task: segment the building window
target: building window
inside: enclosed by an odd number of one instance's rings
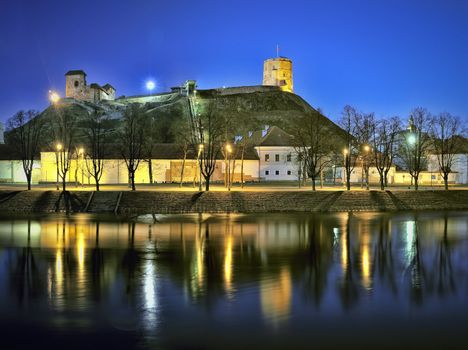
[[[291,175],[291,170],[288,170],[287,173],[287,175]]]
[[[79,86],[79,81],[74,81],[74,86],[77,87]]]
[[[270,154],[265,154],[265,162],[269,162],[269,157],[270,159],[269,155]]]
[[[265,173],[265,175],[269,175],[269,170],[266,170]]]
[[[292,154],[287,154],[287,162],[291,162],[291,157],[292,159],[291,155]]]
[[[279,170],[276,170],[275,173],[275,175],[279,175],[280,171],[279,173]]]
[[[275,161],[278,162],[279,162],[280,158],[279,154],[275,154]]]

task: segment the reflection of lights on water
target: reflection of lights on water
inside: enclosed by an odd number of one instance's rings
[[[50,298],[55,302],[57,307],[62,307],[62,302],[58,302],[63,299],[63,283],[64,279],[63,272],[63,266],[62,251],[59,247],[56,251],[55,268],[55,276],[51,276],[50,286]]]
[[[77,234],[76,245],[76,252],[77,256],[78,268],[77,272],[78,272],[76,289],[80,296],[83,296],[79,300],[80,305],[83,307],[87,300],[85,297],[87,285],[86,280],[85,257],[85,252],[86,244],[85,240],[84,235],[81,229],[79,229]]]
[[[406,233],[405,240],[406,238],[405,252],[405,256],[408,264],[410,263],[414,256],[414,250],[415,230],[415,222],[413,221],[407,221],[406,224]]]
[[[341,264],[343,272],[347,270],[348,266],[348,247],[347,236],[344,232],[342,236],[341,249]]]
[[[155,268],[152,260],[147,260],[145,266],[144,286],[145,308],[148,309],[152,309],[156,307],[157,303],[156,304],[155,281]]]
[[[371,265],[370,261],[369,246],[368,244],[364,244],[362,248],[362,258],[361,256],[362,262],[362,274],[363,286],[368,289],[370,287],[371,283],[370,269]]]
[[[77,243],[77,250],[78,262],[78,266],[81,270],[82,269],[84,268],[85,250],[85,242],[82,231],[80,232],[78,236]]]
[[[158,301],[157,297],[156,282],[156,272],[155,260],[151,259],[147,259],[145,263],[144,270],[143,284],[145,320],[145,326],[150,329],[153,329],[157,322]]]
[[[225,287],[227,291],[230,291],[232,287],[232,247],[233,243],[232,241],[233,239],[231,234],[230,233],[227,237],[225,245],[226,245],[225,250],[224,271]]]
[[[286,268],[282,268],[278,278],[266,280],[262,279],[260,288],[261,304],[263,316],[269,321],[276,325],[283,321],[287,320],[289,318],[291,306],[292,290],[291,276],[290,271]]]

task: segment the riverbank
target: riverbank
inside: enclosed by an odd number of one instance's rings
[[[293,212],[331,212],[354,211],[394,211],[417,210],[468,210],[468,191],[463,190],[437,191],[403,191],[331,191],[303,192],[299,191],[245,192],[191,192],[117,191],[93,192],[89,191],[72,191],[64,193],[57,191],[0,191],[0,213],[5,214],[67,212],[112,213],[120,215],[150,214],[207,213],[233,212],[240,213]]]

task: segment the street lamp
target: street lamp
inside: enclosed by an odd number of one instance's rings
[[[416,142],[416,136],[414,134],[410,134],[408,137],[408,142],[412,147]]]
[[[81,185],[83,188],[84,184],[84,148],[80,147],[82,148],[79,148],[78,153],[81,157]]]
[[[349,152],[348,149],[344,148],[343,153],[343,165],[342,178],[343,186],[346,186],[346,182],[345,173],[347,171],[346,166],[347,161],[346,163],[347,156]]]
[[[199,144],[198,149],[198,154],[197,158],[199,174],[199,191],[202,191],[202,184],[201,175],[202,177],[201,170],[201,161],[200,159],[201,153],[203,150],[204,146],[203,144]]]
[[[153,79],[152,81],[151,79],[149,80],[145,83],[145,85],[147,90],[151,92],[150,93],[155,89],[156,85],[156,84]]]
[[[56,104],[60,99],[60,95],[56,92],[51,90],[49,90],[49,100],[52,104]]]
[[[62,149],[62,144],[58,143],[56,145],[56,189],[59,190],[59,153]]]
[[[227,171],[227,179],[228,191],[232,190],[231,189],[231,183],[230,166],[230,158],[232,151],[231,145],[229,144],[226,145],[227,158],[228,162]]]
[[[363,179],[364,165],[365,165],[366,185],[366,190],[369,190],[368,172],[367,165],[367,157],[368,153],[370,150],[370,146],[368,145],[364,145],[363,148],[364,154],[361,158],[361,188],[363,188]]]

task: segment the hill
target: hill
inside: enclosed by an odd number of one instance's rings
[[[263,125],[275,125],[288,131],[288,123],[291,119],[316,110],[298,95],[282,91],[277,87],[257,86],[248,87],[240,87],[216,89],[197,90],[190,98],[179,92],[168,93],[153,95],[122,97],[112,101],[103,101],[97,104],[64,97],[57,105],[51,105],[41,113],[41,117],[48,117],[52,118],[57,111],[65,113],[74,113],[80,116],[84,116],[96,109],[105,111],[115,122],[116,128],[124,112],[132,102],[141,104],[146,114],[160,121],[166,131],[162,143],[174,142],[174,136],[171,132],[171,125],[179,120],[189,119],[195,102],[200,106],[205,106],[216,99],[218,110],[234,120],[247,117],[255,118]],[[325,125],[337,135],[341,135],[344,131],[323,115]]]

